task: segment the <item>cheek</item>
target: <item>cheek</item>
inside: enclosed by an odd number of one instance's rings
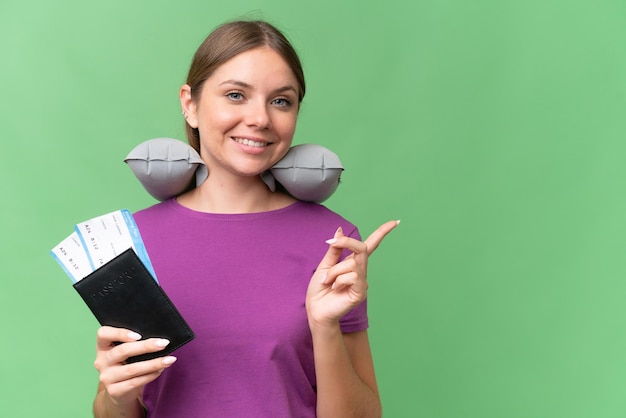
[[[291,140],[295,132],[297,120],[297,115],[287,114],[280,118],[275,125],[275,129],[279,132],[280,136],[285,140]]]
[[[201,113],[200,122],[200,126],[201,132],[218,132],[223,133],[231,129],[236,126],[239,120],[238,116],[234,112],[223,109],[206,109],[204,113]]]

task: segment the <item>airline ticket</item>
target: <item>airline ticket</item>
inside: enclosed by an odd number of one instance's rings
[[[126,209],[122,209],[84,221],[75,225],[74,231],[51,250],[51,254],[73,281],[77,282],[127,249],[132,248],[151,274],[155,280],[157,280],[138,228],[130,212]]]

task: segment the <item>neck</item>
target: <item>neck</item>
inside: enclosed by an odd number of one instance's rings
[[[227,178],[220,178],[215,175],[209,175],[205,182],[200,186],[178,197],[178,202],[182,205],[199,212],[230,214],[263,212],[277,209],[287,206],[296,201],[292,197],[276,192],[271,192],[259,177],[239,178],[235,181]]]

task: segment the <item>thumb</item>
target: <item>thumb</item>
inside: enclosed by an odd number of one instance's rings
[[[318,266],[318,270],[323,269],[327,269],[337,264],[341,256],[343,249],[341,248],[337,248],[331,245],[334,241],[344,236],[343,232],[340,226],[335,233],[333,239],[326,241],[329,245],[328,249]]]

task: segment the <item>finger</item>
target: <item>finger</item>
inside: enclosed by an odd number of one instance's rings
[[[340,238],[344,237],[343,232],[340,226],[336,231],[333,238],[325,242],[329,244],[327,252],[322,259],[318,266],[318,270],[323,269],[327,269],[335,265],[339,260],[343,251],[343,248],[332,245]]]
[[[122,399],[128,397],[129,392],[130,392],[146,385],[154,380],[161,375],[161,370],[155,372],[135,377],[131,379],[118,381],[120,382],[107,383],[101,380],[101,383],[105,385],[110,397],[114,399]]]
[[[113,399],[126,397],[128,393],[134,390],[139,387],[142,387],[151,382],[161,375],[162,369],[154,372],[147,374],[135,377],[130,379],[108,384],[101,382],[107,386],[107,391]]]
[[[367,247],[367,254],[370,255],[375,251],[381,242],[389,232],[390,232],[396,227],[397,227],[400,221],[390,221],[383,224],[368,237],[364,242]]]
[[[336,277],[335,281],[332,283],[331,288],[333,290],[337,290],[349,286],[355,290],[366,290],[368,285],[366,281],[360,280],[358,274],[354,272],[347,272]]]
[[[332,239],[327,241],[331,246],[336,248],[349,250],[355,254],[367,253],[367,245],[363,242],[359,240],[349,237],[344,236]]]
[[[353,272],[355,272],[358,266],[356,261],[354,257],[349,257],[329,268],[326,274],[327,277],[324,284],[330,284],[334,282],[340,275],[344,275]]]
[[[102,349],[110,348],[113,343],[118,342],[130,342],[137,341],[141,339],[141,335],[133,331],[127,329],[121,328],[117,328],[108,326],[104,326],[99,328],[97,332],[97,348]]]
[[[160,374],[164,369],[169,367],[176,361],[176,357],[170,356],[138,362],[109,368],[101,372],[99,380],[109,388],[116,384],[133,382],[133,385],[145,382],[145,379],[152,380]]]
[[[170,342],[168,339],[152,338],[140,341],[124,343],[117,346],[109,351],[109,361],[112,363],[121,363],[127,360],[128,358],[144,354],[156,352],[163,350]]]

